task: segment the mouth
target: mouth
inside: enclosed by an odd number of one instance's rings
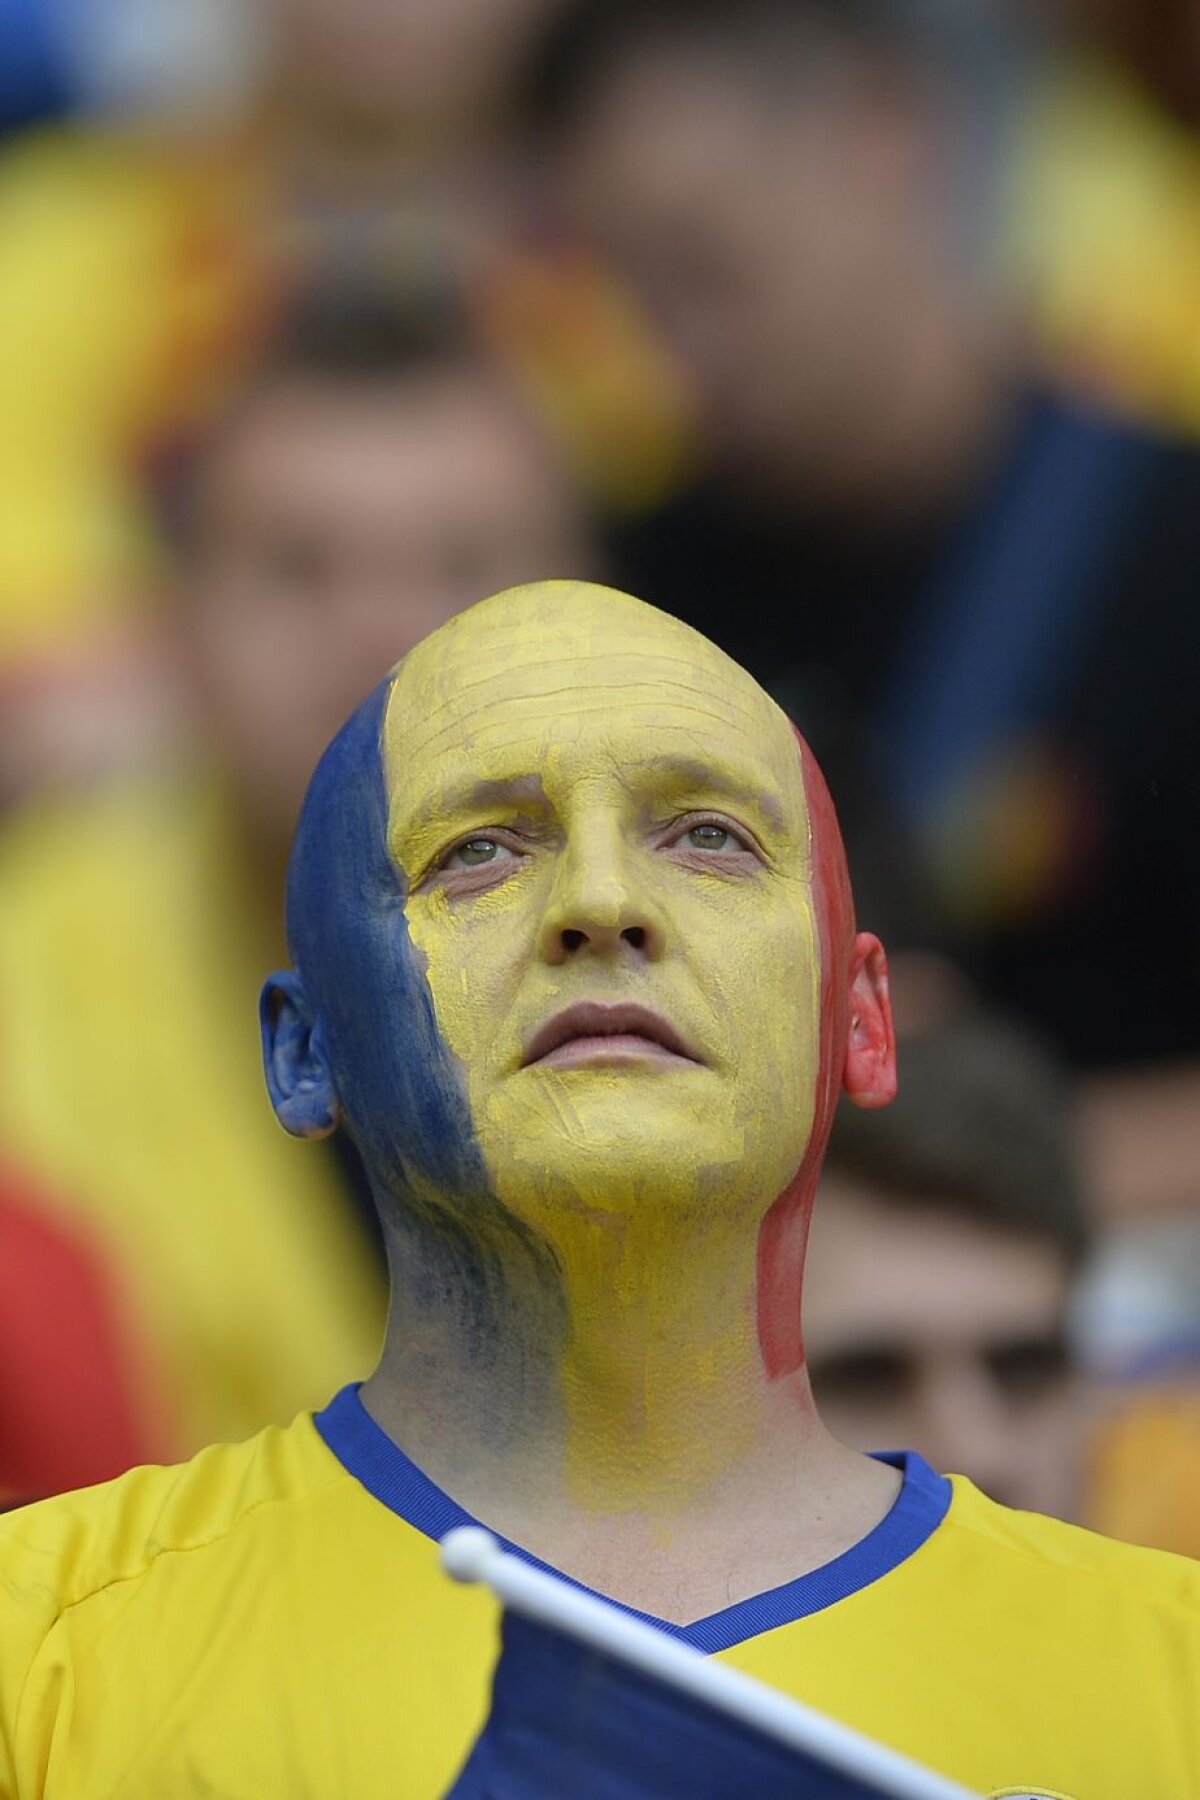
[[[523,1064],[557,1068],[612,1066],[653,1063],[669,1066],[699,1066],[701,1059],[694,1054],[667,1019],[649,1009],[636,1004],[577,1003],[554,1016],[538,1029],[526,1043]]]

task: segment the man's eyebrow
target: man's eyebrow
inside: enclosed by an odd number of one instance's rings
[[[529,773],[509,778],[477,778],[469,776],[451,780],[437,792],[432,802],[421,809],[423,817],[429,810],[445,817],[495,807],[533,806],[542,809],[548,804],[540,775]]]
[[[651,766],[656,773],[673,776],[681,787],[716,791],[734,800],[749,801],[756,805],[777,829],[785,831],[787,822],[784,802],[766,769],[734,760],[715,762],[677,754],[667,753],[655,759]]]
[[[648,775],[660,781],[665,777],[682,790],[706,791],[718,794],[732,802],[753,805],[777,830],[787,830],[786,806],[766,767],[732,758],[712,762],[696,757],[667,752],[649,759],[644,766]],[[551,805],[540,776],[532,772],[501,778],[479,778],[469,774],[451,777],[416,813],[402,804],[393,812],[392,829],[422,829],[432,816],[445,821],[495,808],[529,808],[543,813]]]

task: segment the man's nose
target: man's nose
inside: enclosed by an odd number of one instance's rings
[[[648,882],[640,875],[637,858],[630,854],[617,831],[598,829],[563,849],[540,934],[540,949],[544,960],[556,966],[578,956],[628,955],[655,961],[666,946],[665,920],[651,896]]]

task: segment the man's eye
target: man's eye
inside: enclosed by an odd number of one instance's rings
[[[447,868],[474,868],[513,857],[514,852],[499,841],[488,837],[475,837],[459,845],[448,854],[443,865]]]
[[[680,823],[676,833],[669,841],[674,847],[718,854],[739,853],[752,851],[752,841],[734,826],[725,824],[718,818],[700,818],[689,826],[684,819]]]
[[[725,828],[714,824],[699,824],[691,828],[687,834],[687,840],[692,847],[702,850],[722,850],[736,844],[731,832]]]

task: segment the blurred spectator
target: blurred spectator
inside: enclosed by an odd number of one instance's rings
[[[263,101],[273,229],[284,251],[354,272],[380,267],[407,283],[444,283],[457,291],[481,292],[508,251],[523,202],[525,171],[510,128],[510,83],[533,38],[562,0],[343,0],[274,0],[275,52]]]
[[[1104,1409],[1090,1446],[1088,1524],[1111,1535],[1200,1557],[1200,1320],[1196,1301],[1200,1290],[1200,1239],[1193,1214],[1170,1213],[1111,1227],[1102,1238],[1075,1307],[1077,1344],[1092,1366]],[[1145,1154],[1154,1154],[1154,1142],[1142,1141]]]
[[[354,182],[344,181],[346,166],[361,169],[385,151],[391,172],[430,160],[451,163],[482,141],[491,145],[506,124],[511,84],[533,34],[555,11],[561,0],[405,0],[402,5],[386,0],[275,0],[274,17],[278,43],[271,83],[291,142],[303,141],[313,158],[322,150],[344,174],[338,185],[344,198],[354,199]]]
[[[1091,1080],[1083,1090],[1093,1191],[1103,1212],[1196,1206],[1195,1120],[1200,1114],[1200,837],[1185,824],[1200,812],[1200,608],[1200,455],[1034,389],[1022,372],[1019,323],[992,276],[1007,145],[1022,63],[989,35],[990,9],[940,0],[573,0],[536,61],[528,91],[563,209],[647,299],[698,391],[709,473],[691,492],[619,535],[615,563],[623,584],[696,623],[766,679],[786,684],[820,750],[825,731],[859,744],[884,807],[910,836],[933,943],[955,952],[984,993],[1031,1021]]]
[[[1066,1086],[1054,1063],[1021,1033],[984,1017],[968,1017],[902,1043],[900,1091],[893,1105],[877,1114],[838,1115],[813,1220],[805,1300],[805,1339],[814,1395],[831,1430],[857,1449],[913,1445],[938,1468],[963,1473],[1003,1503],[1070,1519],[1079,1517],[1083,1418],[1067,1337],[1068,1293],[1087,1241],[1083,1205],[1069,1137]]]
[[[1193,1375],[1143,1384],[1116,1395],[1090,1446],[1087,1524],[1102,1533],[1143,1545],[1200,1557],[1200,1389]]]
[[[146,617],[135,627],[119,626],[70,638],[56,649],[16,657],[6,666],[0,657],[0,818],[9,809],[40,793],[77,788],[145,764],[166,751],[177,735],[181,697],[166,634]]]
[[[144,446],[195,424],[240,377],[278,288],[302,262],[330,262],[349,274],[382,267],[395,283],[481,284],[509,241],[521,173],[507,146],[506,81],[527,35],[559,0],[344,0],[17,0],[6,9],[0,85],[0,463],[0,807],[42,787],[67,784],[155,754],[169,731],[154,607],[158,558],[136,469]]]
[[[1068,1518],[1129,1542],[1200,1555],[1200,1405],[1194,1340],[1189,1355],[1124,1371],[1093,1355],[1099,1335],[1086,1316],[1101,1301],[1108,1252],[1091,1237],[1063,1070],[1027,1034],[987,1014],[964,1010],[902,1040],[899,1098],[880,1114],[842,1110],[836,1122],[812,1225],[803,1316],[809,1371],[822,1414],[843,1441],[867,1449],[912,1443],[938,1467],[964,1473],[1007,1504]],[[1183,1243],[1183,1282],[1195,1276],[1191,1248]],[[1149,1282],[1147,1300],[1158,1305],[1159,1284]]]
[[[756,499],[766,490],[790,505],[798,492],[824,508],[906,515],[938,508],[946,488],[970,479],[982,421],[996,431],[993,376],[1009,354],[984,261],[997,220],[996,146],[1008,113],[1007,67],[987,63],[986,6],[878,6],[870,0],[753,0],[741,7],[724,0],[570,0],[544,40],[526,84],[526,108],[568,223],[580,226],[633,281],[694,383],[709,457]],[[914,414],[928,421],[914,442]]]
[[[149,1454],[154,1441],[139,1425],[146,1382],[124,1331],[111,1272],[88,1238],[60,1217],[49,1200],[10,1165],[0,1169],[0,1508],[112,1477]]]
[[[539,573],[576,571],[590,560],[577,504],[540,429],[440,294],[411,307],[335,280],[326,292],[313,289],[296,305],[281,347],[190,460],[165,469],[159,488],[164,518],[182,563],[180,620],[203,719],[234,779],[248,853],[279,878],[315,757],[376,679],[410,646],[473,600]]]
[[[253,1007],[260,979],[281,960],[282,865],[306,778],[331,732],[384,671],[424,633],[487,591],[588,566],[576,507],[539,433],[486,359],[448,324],[397,315],[391,304],[335,293],[296,308],[265,366],[217,421],[195,455],[163,470],[158,494],[179,555],[178,634],[199,720],[192,765],[23,810],[0,843],[0,999],[7,1054],[0,1103],[0,1140],[73,1211],[120,1272],[123,1326],[138,1344],[170,1456],[292,1414],[371,1366],[381,1322],[383,1268],[351,1152],[336,1139],[328,1157],[305,1155],[277,1129],[263,1091]]]
[[[0,140],[0,438],[0,807],[40,788],[90,779],[155,752],[170,729],[163,703],[165,668],[150,606],[157,559],[134,469],[143,441],[193,418],[247,353],[259,315],[268,253],[252,231],[263,193],[236,111],[254,88],[257,5],[225,0],[22,0],[5,31],[5,67],[0,83],[12,124],[23,92],[27,127]]]
[[[1078,391],[1194,436],[1200,431],[1200,34],[1193,0],[1055,0],[1025,7],[1042,25],[1057,20],[1065,29],[1024,119],[1012,179],[1010,254],[1027,296],[1038,354]]]

